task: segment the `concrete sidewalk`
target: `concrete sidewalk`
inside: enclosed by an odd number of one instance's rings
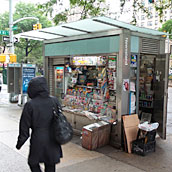
[[[172,148],[172,133],[170,129],[171,125],[172,113],[172,109],[170,106],[168,109],[168,120],[167,127],[169,128],[167,138],[165,141],[158,138],[157,139],[156,153],[151,153],[144,157],[138,155],[132,154],[128,154],[122,151],[109,146],[104,147],[96,150],[97,151],[89,151],[81,147],[81,142],[79,137],[75,136],[71,142],[63,146],[64,157],[61,161],[61,163],[57,165],[57,172],[115,172],[126,172],[130,171],[135,172],[141,172],[145,171],[150,172],[172,172],[172,156],[171,152]],[[27,164],[27,159],[29,148],[29,139],[22,148],[19,152],[15,147],[17,139],[18,133],[18,126],[22,108],[14,104],[9,103],[6,97],[3,96],[3,91],[0,97],[0,172],[28,172],[30,171]],[[171,93],[172,96],[172,89],[170,89]]]
[[[69,144],[63,146],[64,156],[60,164],[57,165],[57,172],[91,172],[89,171],[98,172],[106,172],[106,171],[110,172],[119,171],[123,172],[128,171],[139,172],[143,171],[162,172],[171,172],[172,168],[171,164],[172,160],[172,156],[171,152],[172,148],[172,136],[168,134],[167,140],[164,141],[157,137],[157,144],[155,153],[151,153],[144,157],[137,155],[132,154],[128,154],[122,151],[109,146],[104,147],[96,150],[97,151],[89,151],[81,147],[81,143],[78,137],[76,135],[73,139]],[[7,107],[0,107],[0,172],[25,172],[30,171],[27,164],[27,159],[29,147],[29,141],[27,141],[20,151],[16,150],[15,147],[17,139],[18,131],[18,121],[20,117],[21,112],[21,108],[17,106],[5,108]]]
[[[15,147],[17,139],[18,131],[18,123],[22,109],[19,106],[3,107],[0,106],[0,161],[0,172],[30,172],[27,163],[27,159],[29,147],[29,141],[26,142],[22,149],[18,151]],[[61,163],[57,165],[57,171],[60,172],[81,172],[81,171],[85,172],[96,171],[102,172],[109,171],[107,172],[122,171],[126,171],[130,170],[136,172],[143,171],[135,167],[119,161],[107,156],[103,153],[94,151],[89,151],[81,147],[78,143],[80,141],[78,137],[74,137],[74,139],[70,143],[63,146],[64,157],[61,161]],[[115,150],[114,148],[111,149]]]

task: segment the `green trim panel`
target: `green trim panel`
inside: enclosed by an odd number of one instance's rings
[[[57,56],[64,55],[62,56],[68,55],[72,55],[97,54],[110,53],[114,53],[119,52],[119,36],[110,36],[112,37],[107,37],[91,39],[82,40],[59,43],[47,44],[45,46],[45,56]]]
[[[139,53],[139,37],[133,36],[131,36],[131,52],[134,53]]]

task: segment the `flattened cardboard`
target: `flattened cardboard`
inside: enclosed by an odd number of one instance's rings
[[[138,129],[139,119],[137,114],[133,114],[135,115],[127,115],[123,116],[123,119],[124,129],[127,141],[128,153],[131,153],[132,143],[132,141],[136,140],[138,131],[139,127]]]
[[[134,114],[130,115],[127,115],[123,116],[123,121],[125,121],[124,126],[127,127],[135,126],[139,124],[140,122],[139,121],[138,114]]]

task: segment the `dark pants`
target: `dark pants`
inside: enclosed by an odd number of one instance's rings
[[[48,164],[44,163],[45,167],[45,172],[55,172],[55,164]],[[40,165],[38,164],[31,165],[29,164],[31,171],[32,172],[42,172],[40,168]]]

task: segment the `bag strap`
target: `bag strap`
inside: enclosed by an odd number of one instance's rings
[[[53,96],[49,97],[51,98],[53,105],[53,110],[55,110],[57,112],[62,111],[61,105],[60,105],[58,101],[55,101],[55,97],[51,97]]]

